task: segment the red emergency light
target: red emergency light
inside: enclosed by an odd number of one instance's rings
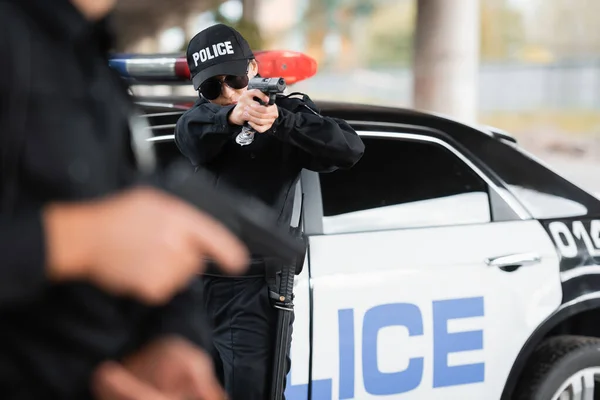
[[[119,72],[121,76],[136,84],[175,84],[190,83],[190,73],[185,56],[179,55],[151,55],[129,54],[116,54],[109,59],[109,65]],[[317,71],[317,61],[304,53],[286,50],[264,50],[254,52],[259,68],[259,74],[265,78],[280,77],[285,79],[287,85],[291,85],[314,76]]]
[[[275,51],[261,51],[254,53],[258,63],[260,75],[267,78],[280,77],[285,78],[286,84],[290,85],[309,78],[315,75],[317,71],[317,63],[315,59],[303,53],[283,50]]]

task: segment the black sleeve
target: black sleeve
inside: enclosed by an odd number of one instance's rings
[[[205,313],[205,308],[203,300],[203,292],[202,283],[200,278],[196,278],[190,283],[186,289],[178,294],[167,304],[163,306],[155,308],[147,325],[145,331],[145,337],[139,342],[146,343],[153,339],[169,335],[176,335],[182,337],[203,348],[208,349],[211,342],[210,324]]]
[[[9,218],[3,214],[0,220],[0,257],[2,261],[0,268],[0,304],[9,302],[26,300],[38,294],[46,283],[45,266],[45,237],[43,231],[41,213],[36,210]]]
[[[304,95],[303,100],[291,98],[282,101],[282,106],[278,106],[279,116],[268,133],[298,148],[298,157],[303,168],[319,172],[326,172],[338,169],[349,169],[358,162],[364,153],[364,143],[355,131],[346,121],[320,115],[318,109],[308,96]]]
[[[181,116],[176,125],[175,132],[175,140],[180,152],[190,160],[194,166],[203,166],[211,162],[220,152],[225,144],[232,136],[235,132],[240,130],[242,127],[229,125],[228,116],[234,105],[222,107],[208,102],[196,105]]]
[[[31,208],[25,211],[13,212],[15,204],[11,194],[18,189],[15,176],[25,139],[21,131],[29,89],[23,82],[23,74],[30,72],[29,55],[23,52],[29,49],[29,39],[26,35],[20,38],[17,44],[14,39],[15,33],[8,28],[19,26],[16,16],[11,20],[11,7],[6,4],[0,4],[1,26],[0,31],[0,53],[7,55],[0,64],[0,208],[0,299],[0,303],[27,299],[38,293],[46,281],[45,272],[45,238],[42,221],[41,209]],[[19,65],[19,60],[23,60],[23,64]]]

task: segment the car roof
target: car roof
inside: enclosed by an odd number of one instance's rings
[[[353,123],[375,122],[381,125],[386,123],[402,125],[429,126],[433,122],[444,124],[459,124],[469,128],[474,132],[493,138],[502,139],[517,143],[514,137],[498,128],[485,125],[470,124],[442,114],[394,106],[388,106],[351,102],[323,100],[313,100],[323,115],[340,118]],[[164,113],[182,113],[192,107],[197,98],[193,96],[134,96],[135,102],[143,108],[146,114],[154,115]],[[461,137],[455,137],[459,142]]]

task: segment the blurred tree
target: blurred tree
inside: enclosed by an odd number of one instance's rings
[[[600,15],[600,0],[554,0],[552,1],[541,1],[537,2],[536,17],[530,21],[532,41],[545,47],[558,58],[591,57],[600,55],[600,24],[598,24],[598,15]]]
[[[331,13],[334,0],[309,0],[308,7],[305,15],[301,18],[303,25],[306,42],[306,53],[313,57],[321,67],[326,58],[324,46],[323,45],[331,24]]]
[[[256,21],[256,17],[258,1],[256,0],[241,0],[243,11],[242,18],[238,21],[232,21],[227,19],[219,10],[219,1],[213,0],[213,12],[216,22],[227,24],[240,32],[248,42],[251,48],[255,50],[259,50],[263,47],[264,41],[260,33],[260,29]]]
[[[117,45],[114,51],[126,51],[141,40],[153,38],[163,30],[173,26],[185,26],[190,15],[196,15],[206,11],[211,11],[216,21],[225,23],[240,31],[254,49],[259,49],[264,45],[261,37],[259,28],[256,22],[256,12],[258,0],[240,0],[243,7],[243,16],[238,22],[229,20],[219,12],[219,7],[227,0],[171,0],[167,1],[161,0],[120,0],[117,4],[114,21],[117,34]],[[186,37],[186,46],[190,38]]]
[[[364,33],[367,37],[366,48],[360,49],[370,67],[385,66],[409,66],[412,58],[413,39],[415,30],[416,0],[402,0],[390,3],[383,3],[374,8],[369,22]]]
[[[114,16],[114,22],[117,35],[117,41],[115,51],[126,51],[141,40],[150,37],[154,38],[159,33],[165,29],[174,26],[183,26],[188,16],[201,13],[221,4],[225,0],[143,0],[118,0]]]
[[[367,28],[371,19],[376,6],[375,4],[376,0],[341,0],[338,5],[335,13],[336,31],[340,35],[341,45],[340,53],[336,58],[336,70],[349,70],[367,65],[369,61],[365,54],[365,50],[369,48],[368,44],[371,38],[367,36]]]
[[[481,20],[480,24],[481,38],[480,46],[481,58],[483,61],[502,60],[515,57],[519,55],[521,50],[525,45],[525,34],[523,17],[521,13],[510,6],[506,0],[481,0]]]

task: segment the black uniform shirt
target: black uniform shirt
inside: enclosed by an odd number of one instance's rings
[[[50,201],[91,199],[111,193],[132,183],[135,176],[129,143],[128,120],[132,107],[124,86],[108,65],[106,53],[111,41],[105,21],[94,24],[85,19],[68,0],[0,0],[0,127],[2,179],[0,226],[0,393],[0,397],[8,399],[22,395],[19,399],[85,398],[89,375],[97,361],[110,356],[117,357],[140,345],[144,339],[162,332],[177,333],[199,342],[201,329],[197,306],[201,307],[199,294],[189,289],[163,309],[148,308],[130,300],[112,297],[86,283],[50,286],[44,275],[46,251],[40,212],[42,206]]]
[[[211,171],[215,177],[215,186],[219,186],[221,182],[265,203],[279,214],[279,223],[289,225],[293,206],[293,190],[303,168],[319,172],[327,172],[350,168],[360,160],[364,151],[364,144],[359,136],[346,121],[320,115],[316,106],[305,94],[302,99],[291,96],[279,96],[276,101],[279,116],[269,131],[254,134],[254,142],[246,146],[240,146],[234,141],[242,127],[229,124],[228,116],[234,106],[218,106],[199,97],[194,106],[180,117],[176,125],[175,136],[177,146],[196,168],[201,167]],[[258,261],[256,268],[250,267],[247,275],[259,274],[263,268]],[[212,269],[207,273],[220,275],[219,271]],[[259,261],[262,255],[254,255]]]

